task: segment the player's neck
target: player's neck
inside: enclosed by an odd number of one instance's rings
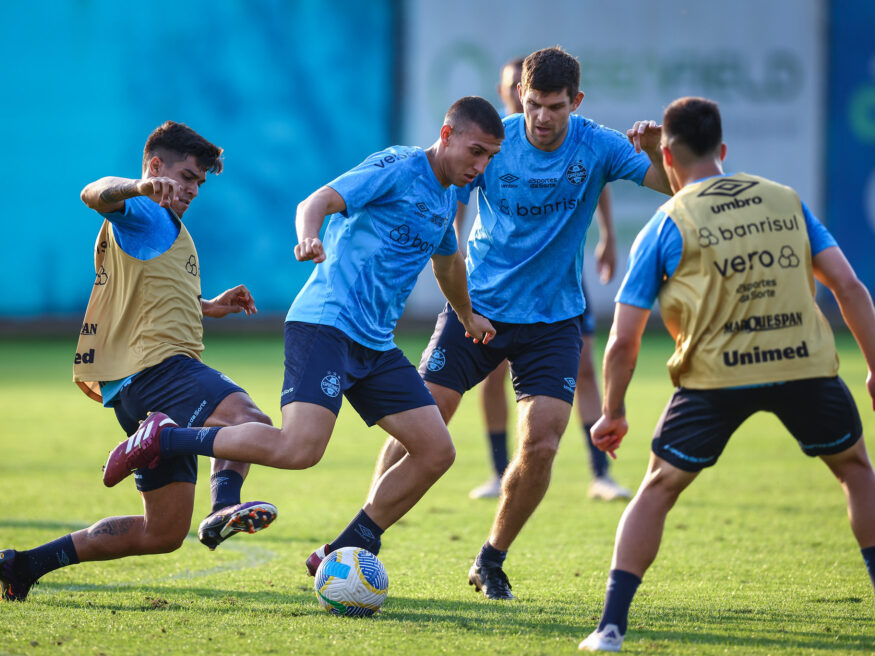
[[[425,150],[428,161],[437,180],[444,188],[448,188],[451,184],[449,179],[444,172],[440,155],[440,140]]]
[[[719,161],[707,160],[707,161],[702,160],[682,168],[678,167],[675,170],[681,188],[702,179],[719,175],[723,175],[723,169]]]

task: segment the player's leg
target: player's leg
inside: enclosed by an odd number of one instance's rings
[[[277,518],[277,509],[273,504],[262,501],[241,502],[241,487],[250,467],[249,463],[212,458],[210,482],[211,496],[211,511],[198,527],[198,539],[206,546],[212,550],[229,537],[239,532],[254,533],[267,527]],[[261,411],[246,392],[236,391],[225,396],[208,417],[204,426],[227,426],[253,422],[271,425],[271,418]]]
[[[501,487],[501,479],[509,463],[507,449],[508,404],[505,387],[508,368],[506,359],[494,369],[481,383],[480,397],[481,407],[486,425],[490,456],[493,468],[493,475],[484,483],[470,491],[469,496],[473,498],[496,498],[500,495]]]
[[[846,495],[849,520],[854,535],[862,550],[875,549],[875,475],[865,447],[865,440],[859,439],[853,446],[837,454],[831,455],[822,455],[821,457],[839,481]]]
[[[0,551],[0,582],[3,599],[22,601],[26,598],[31,587],[44,575],[61,567],[91,561],[107,560],[131,556],[172,552],[180,547],[190,527],[194,496],[194,483],[176,481],[150,491],[142,492],[145,514],[141,516],[118,516],[104,518],[87,528],[72,533],[30,550],[16,551],[9,549]]]
[[[610,474],[610,465],[606,453],[595,447],[591,440],[591,429],[601,414],[601,397],[594,363],[593,348],[593,325],[589,331],[584,331],[575,394],[575,404],[579,421],[583,432],[584,447],[589,456],[592,478],[588,492],[590,498],[609,501],[617,499],[628,499],[631,495],[630,491],[613,480]]]

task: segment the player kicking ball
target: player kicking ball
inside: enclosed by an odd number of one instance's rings
[[[596,446],[612,454],[628,431],[624,401],[652,304],[658,298],[663,319],[677,346],[667,365],[676,390],[657,425],[646,477],[619,522],[603,613],[597,629],[578,645],[584,651],[620,651],[626,631],[629,607],[644,574],[657,555],[667,515],[681,493],[704,468],[715,464],[732,434],[751,415],[761,410],[774,413],[797,441],[804,454],[821,458],[840,482],[845,493],[851,527],[875,586],[875,476],[863,442],[860,416],[848,388],[838,375],[838,360],[831,328],[815,302],[815,277],[833,292],[845,320],[868,363],[867,391],[875,400],[875,312],[869,293],[857,277],[833,238],[791,188],[745,173],[725,175],[721,165],[726,153],[717,103],[701,98],[680,98],[669,105],[664,114],[661,148],[664,166],[675,195],[663,205],[637,237],[621,289],[604,360],[605,395],[602,416],[592,430]],[[749,294],[766,281],[772,294]],[[754,256],[762,266],[742,266]]]
[[[364,506],[344,531],[306,560],[311,575],[326,554],[346,545],[378,553],[382,533],[405,514],[453,463],[455,451],[445,423],[418,372],[393,342],[393,330],[421,270],[430,260],[439,286],[474,341],[486,343],[496,333],[490,321],[472,311],[464,264],[452,229],[457,189],[481,175],[501,145],[505,133],[499,116],[488,100],[468,96],[450,106],[436,142],[428,148],[394,146],[378,152],[311,195],[297,207],[295,258],[316,263],[313,273],[292,304],[285,325],[285,377],[281,394],[283,428],[254,423],[220,428],[176,428],[157,415],[147,423],[140,441],[120,444],[107,461],[103,480],[111,486],[139,467],[161,466],[165,459],[194,453],[288,469],[304,469],[319,463],[334,429],[343,395],[369,426],[376,424],[406,447],[406,455],[377,481]],[[328,220],[323,239],[318,236],[326,216]]]

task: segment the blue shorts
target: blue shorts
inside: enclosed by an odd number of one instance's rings
[[[132,435],[149,412],[163,412],[181,426],[202,426],[221,401],[232,393],[245,391],[225,375],[190,357],[183,355],[176,355],[138,373],[129,384],[122,388],[111,403],[119,423],[127,435]],[[163,459],[155,469],[140,469],[135,472],[135,481],[137,489],[142,492],[152,491],[173,482],[195,482],[197,475],[197,456],[190,455]]]
[[[434,400],[413,366],[398,348],[382,351],[371,349],[357,343],[340,330],[332,326],[292,321],[285,324],[285,372],[281,401],[282,406],[295,401],[312,403],[327,408],[336,414],[340,411],[343,394],[368,426],[372,426],[385,416],[429,405],[436,405]]]
[[[493,321],[497,336],[487,344],[474,344],[471,338],[466,338],[464,328],[449,304],[438,317],[434,332],[420,362],[419,371],[425,380],[463,393],[481,381],[505,359],[509,360],[511,377],[517,400],[536,395],[542,395],[560,399],[572,404],[573,400],[582,345],[581,316],[551,323],[516,324]]]
[[[583,336],[590,336],[594,335],[596,328],[596,318],[593,311],[592,313],[583,278],[581,278],[581,286],[583,291],[585,302],[585,309],[581,319],[582,323],[581,332]]]
[[[753,387],[698,390],[679,388],[671,398],[656,428],[652,445],[653,453],[683,471],[696,472],[715,464],[734,431],[751,415],[760,410],[774,413],[794,437],[805,454],[809,456],[829,455],[841,452],[855,444],[862,434],[862,423],[855,403],[841,377],[806,379]]]

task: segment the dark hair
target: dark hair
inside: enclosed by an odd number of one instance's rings
[[[483,132],[500,139],[504,139],[504,128],[501,118],[491,103],[479,96],[467,96],[456,101],[447,111],[444,121],[444,125],[449,125],[460,132],[464,131],[466,123],[475,123]]]
[[[701,97],[683,97],[672,102],[665,110],[663,120],[664,143],[669,144],[679,143],[684,145],[697,157],[705,156],[715,151],[722,144],[722,131],[720,111],[717,103]]]
[[[521,86],[523,90],[532,89],[546,93],[551,93],[566,90],[571,100],[575,98],[579,90],[580,82],[580,66],[578,60],[560,47],[556,46],[539,50],[526,57],[522,64]]]
[[[186,125],[172,121],[166,121],[149,135],[144,148],[143,167],[146,168],[150,159],[157,155],[168,164],[172,164],[190,155],[196,159],[198,165],[206,172],[218,174],[223,170],[222,149],[208,141]]]
[[[510,59],[503,65],[502,69],[510,67],[516,69],[520,69],[521,71],[525,58],[523,57],[515,57]]]

